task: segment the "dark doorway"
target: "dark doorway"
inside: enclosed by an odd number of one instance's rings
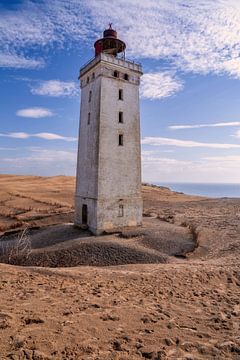
[[[88,219],[88,211],[87,206],[88,205],[84,204],[82,206],[82,224],[87,225]]]

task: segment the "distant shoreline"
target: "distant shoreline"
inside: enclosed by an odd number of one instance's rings
[[[163,189],[167,189],[176,193],[185,195],[194,196],[200,196],[212,198],[240,198],[240,183],[207,183],[171,182],[149,182],[143,181],[142,184],[143,185],[162,188]],[[75,176],[62,175],[44,176],[39,175],[17,174],[0,174],[0,178],[5,176],[14,177],[25,177],[29,178],[31,177],[36,179],[45,178],[70,178],[75,179]]]
[[[168,188],[173,191],[187,195],[203,196],[213,198],[240,198],[240,184],[224,184],[216,183],[218,184],[210,183],[170,183],[160,182],[156,182],[152,185],[160,186],[164,188]]]

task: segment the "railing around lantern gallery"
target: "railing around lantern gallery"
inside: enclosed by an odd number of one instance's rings
[[[91,59],[81,67],[80,71],[80,75],[82,75],[97,63],[102,60],[104,61],[104,60],[112,63],[118,65],[123,66],[136,71],[142,72],[142,68],[141,64],[135,62],[128,59],[127,59],[116,57],[115,56],[103,53],[100,53],[98,56]]]

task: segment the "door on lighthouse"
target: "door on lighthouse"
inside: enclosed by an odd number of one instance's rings
[[[87,206],[88,205],[84,204],[82,206],[82,223],[83,225],[87,225],[88,219],[88,211]]]

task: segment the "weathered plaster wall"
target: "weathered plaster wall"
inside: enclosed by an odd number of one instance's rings
[[[78,158],[76,194],[76,223],[81,224],[82,213],[81,215],[82,204],[88,204],[88,225],[93,232],[98,233],[104,230],[126,226],[133,226],[141,224],[142,216],[141,181],[140,140],[139,99],[139,80],[141,73],[141,69],[138,65],[120,60],[120,66],[118,59],[101,54],[99,61],[93,60],[94,65],[88,64],[81,72],[81,84],[82,88]],[[123,134],[123,146],[118,146],[118,134]],[[123,124],[119,123],[119,111],[123,111]],[[113,76],[114,69],[121,73],[118,79]],[[123,90],[123,100],[119,100],[119,89]],[[120,216],[119,205],[123,206],[123,216]],[[91,103],[88,101],[89,91],[92,91]],[[124,73],[129,74],[129,80],[124,80]],[[91,115],[90,124],[88,124],[88,115],[89,111]]]

